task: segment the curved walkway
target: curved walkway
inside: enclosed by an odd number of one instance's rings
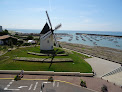
[[[91,65],[93,69],[96,74],[96,77],[101,77],[105,74],[114,70],[120,67],[121,65],[117,63],[116,63],[106,60],[95,57],[92,58],[85,59],[85,61],[86,61]]]

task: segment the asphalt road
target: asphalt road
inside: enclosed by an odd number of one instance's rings
[[[88,89],[73,85],[69,83],[58,81],[53,82],[49,82],[45,80],[21,80],[17,81],[11,80],[7,80],[3,79],[5,80],[0,80],[0,92],[94,92],[90,90],[88,90]]]

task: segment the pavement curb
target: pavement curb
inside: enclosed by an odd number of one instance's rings
[[[24,75],[45,75],[58,76],[76,76],[81,77],[79,76],[89,77],[93,77],[93,73],[87,73],[73,72],[61,72],[47,71],[24,71]],[[0,70],[0,74],[20,74],[21,70]]]

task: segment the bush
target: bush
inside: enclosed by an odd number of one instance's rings
[[[50,77],[49,76],[48,81],[53,82],[53,77]]]
[[[19,47],[21,46],[21,43],[19,42],[18,41],[16,46]]]
[[[7,46],[0,46],[0,50],[7,50]]]
[[[6,50],[7,48],[7,46],[3,46],[3,49]]]
[[[30,43],[24,43],[23,46],[30,46],[32,44]]]
[[[108,92],[107,86],[105,85],[104,84],[101,88],[101,91],[104,92]]]
[[[27,40],[33,40],[34,39],[32,35],[29,35],[27,38]]]
[[[0,31],[0,36],[5,35],[10,35],[10,34],[6,28],[5,31],[4,29],[1,33]]]
[[[19,75],[16,75],[14,79],[14,80],[18,81],[16,80],[21,80],[21,79]]]
[[[81,83],[79,84],[83,87],[86,87],[87,89],[86,82],[81,79]]]

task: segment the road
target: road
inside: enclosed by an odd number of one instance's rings
[[[6,79],[2,80],[1,78],[0,83],[0,92],[94,92],[85,88],[83,88],[79,86],[74,85],[69,83],[59,81],[61,82],[58,81],[50,82],[49,82],[45,80],[21,80],[17,81],[11,80],[4,80]],[[42,86],[43,85],[45,86]]]

